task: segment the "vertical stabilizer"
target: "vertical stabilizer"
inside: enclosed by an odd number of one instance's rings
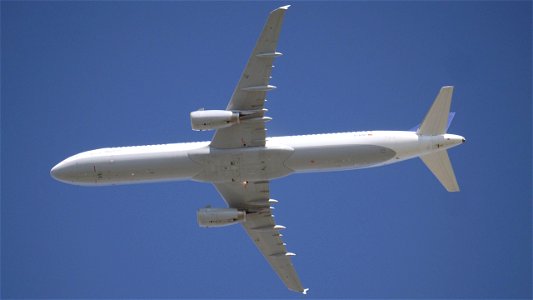
[[[452,95],[453,93],[453,86],[445,86],[442,87],[433,104],[427,114],[422,123],[417,131],[418,135],[434,136],[446,133]]]
[[[446,189],[449,192],[458,192],[459,188],[453,169],[446,150],[424,155],[419,157],[424,163],[437,178],[440,182]]]

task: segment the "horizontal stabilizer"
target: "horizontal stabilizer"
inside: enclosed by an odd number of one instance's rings
[[[424,163],[437,178],[446,189],[449,192],[459,192],[459,187],[447,152],[446,150],[432,153],[426,155],[420,156],[421,159]]]
[[[449,115],[452,95],[453,93],[453,86],[445,86],[441,88],[441,89],[434,102],[417,132],[418,135],[434,136],[439,135],[446,133],[447,126]]]

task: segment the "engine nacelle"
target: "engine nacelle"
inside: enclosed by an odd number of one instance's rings
[[[203,227],[219,227],[226,226],[242,222],[244,222],[246,217],[246,212],[244,211],[232,208],[200,208],[197,213],[198,226]]]
[[[190,113],[191,123],[192,129],[196,131],[200,131],[211,130],[228,127],[234,124],[239,123],[239,113],[230,111],[222,110],[198,110]]]

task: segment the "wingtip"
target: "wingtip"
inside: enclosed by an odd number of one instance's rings
[[[460,188],[458,186],[454,186],[456,187],[446,188],[447,191],[451,193],[455,193],[460,192]]]
[[[272,11],[271,10],[271,14],[274,13],[278,12],[279,13],[283,13],[292,5],[287,5],[279,7]]]
[[[305,288],[302,292],[303,295],[307,295],[307,294],[309,290],[309,288]]]
[[[271,15],[274,14],[278,15],[279,14],[283,15],[285,12],[291,5],[284,5],[286,6],[282,6],[275,9],[270,12]]]

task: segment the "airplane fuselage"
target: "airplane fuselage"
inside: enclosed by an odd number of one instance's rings
[[[451,134],[445,134],[434,136],[421,136],[409,131],[366,131],[277,137],[268,138],[265,147],[254,147],[231,149],[217,149],[209,146],[210,142],[176,143],[172,144],[108,148],[104,148],[80,153],[66,159],[55,166],[51,171],[52,175],[59,180],[67,183],[81,185],[108,185],[166,181],[192,180],[204,182],[221,182],[234,181],[239,182],[275,179],[295,173],[349,170],[387,165],[436,151],[444,150],[464,142],[463,137]]]

